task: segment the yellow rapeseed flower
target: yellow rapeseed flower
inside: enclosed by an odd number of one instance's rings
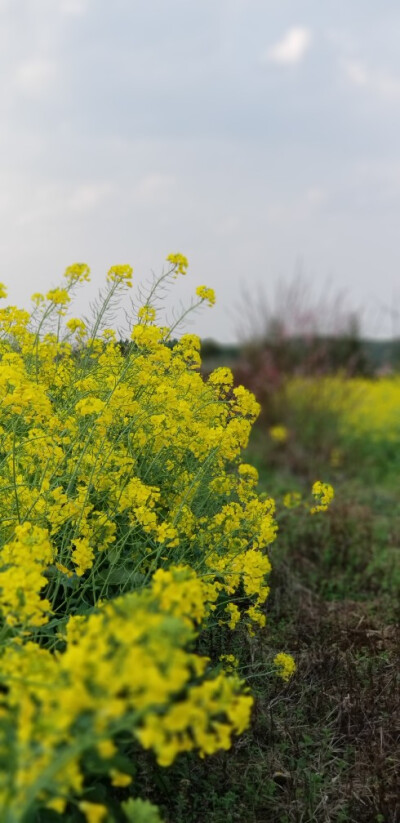
[[[131,287],[132,285],[132,280],[133,270],[131,266],[127,264],[113,265],[108,272],[107,279],[109,282],[113,282],[123,284],[126,286]]]
[[[187,272],[188,266],[189,264],[187,258],[183,254],[179,253],[172,253],[167,256],[166,261],[170,263],[175,268],[176,274],[180,274],[185,275]]]
[[[282,425],[276,425],[269,428],[269,434],[272,440],[278,443],[283,443],[287,441],[288,437],[288,431],[286,427]]]
[[[122,788],[126,787],[132,783],[132,776],[121,772],[116,769],[110,769],[111,784],[115,787],[122,787]]]
[[[74,263],[67,268],[65,272],[64,277],[70,281],[70,283],[76,283],[81,282],[90,281],[90,270],[89,266],[85,263]]]
[[[288,681],[292,677],[296,670],[296,664],[292,656],[283,652],[276,655],[273,661],[278,670],[277,673],[284,681]]]
[[[216,301],[215,293],[213,289],[205,286],[200,286],[196,288],[196,295],[200,297],[202,301],[203,300],[208,301],[208,306],[213,306]]]
[[[322,481],[316,481],[313,485],[312,489],[312,493],[318,502],[318,504],[310,509],[311,515],[320,511],[326,511],[329,505],[334,497],[334,489],[330,484],[321,482]]]
[[[87,823],[103,823],[107,814],[107,807],[101,804],[92,803],[85,801],[81,801],[79,804],[79,808],[84,814],[86,818]]]
[[[57,305],[65,305],[69,303],[71,299],[66,289],[55,288],[47,292],[46,298],[50,301]]]

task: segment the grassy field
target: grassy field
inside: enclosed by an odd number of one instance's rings
[[[334,482],[336,497],[328,512],[298,517],[298,511],[285,509],[281,502],[287,490],[309,491],[309,477],[288,469],[284,446],[278,455],[266,432],[256,427],[246,456],[260,472],[260,488],[277,499],[280,532],[270,551],[273,566],[266,627],[252,640],[242,633],[210,639],[215,654],[232,651],[247,662],[240,667],[256,698],[252,725],[228,753],[214,755],[203,763],[183,758],[167,771],[159,788],[148,758],[141,765],[140,779],[147,783],[150,796],[161,804],[166,820],[187,823],[246,821],[256,823],[394,823],[400,819],[399,790],[400,757],[399,710],[400,499],[390,471],[388,482],[365,484],[361,470],[349,473],[326,465],[323,477]],[[266,661],[272,649],[291,651],[299,669],[289,684],[270,680]]]
[[[391,403],[381,402],[380,395],[387,397],[388,385],[371,381],[365,385],[373,395],[375,405],[369,401],[370,417],[364,415],[364,430],[351,436],[341,429],[339,416],[332,402],[332,391],[316,380],[308,400],[303,391],[301,405],[293,403],[293,391],[274,399],[273,409],[288,425],[282,440],[271,437],[266,410],[254,429],[245,458],[259,470],[259,488],[277,501],[278,538],[269,550],[272,563],[271,590],[266,609],[267,625],[256,638],[250,639],[240,632],[218,641],[216,651],[228,650],[247,660],[241,669],[256,697],[252,726],[229,753],[215,755],[203,764],[182,761],[171,769],[162,792],[167,788],[171,803],[163,807],[168,820],[197,823],[247,820],[252,823],[304,823],[338,821],[355,823],[394,823],[400,819],[399,781],[400,767],[400,629],[400,508],[398,470],[399,416],[398,383],[388,386],[395,396]],[[311,482],[317,478],[333,483],[336,498],[328,511],[311,516],[306,509],[286,508],[282,503],[288,491],[308,496]],[[289,684],[271,683],[266,662],[272,648],[290,650],[297,662],[298,672]],[[360,405],[350,405],[353,418]]]

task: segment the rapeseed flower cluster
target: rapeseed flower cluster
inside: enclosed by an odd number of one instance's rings
[[[87,749],[97,751],[103,763],[103,774],[115,786],[127,786],[133,778],[115,768],[117,748],[113,742],[122,731],[129,731],[142,746],[153,750],[160,765],[167,766],[183,751],[196,751],[202,756],[231,745],[232,734],[241,733],[248,724],[252,702],[237,675],[209,676],[209,660],[186,650],[194,636],[194,628],[206,608],[208,593],[206,583],[200,600],[201,581],[197,580],[195,599],[202,609],[192,617],[192,601],[187,584],[196,579],[192,572],[181,567],[166,573],[159,570],[159,577],[148,590],[127,594],[97,607],[90,614],[71,616],[60,633],[60,649],[54,653],[30,640],[22,644],[17,637],[6,644],[1,657],[1,683],[8,692],[0,700],[0,753],[7,749],[8,761],[14,767],[0,773],[0,801],[4,820],[21,820],[38,798],[42,804],[63,813],[71,794],[80,795],[84,785],[83,754]],[[164,599],[156,595],[164,573]],[[170,612],[170,598],[177,607]]]
[[[4,823],[18,823],[42,807],[64,816],[74,806],[92,823],[106,819],[107,808],[83,797],[91,776],[86,755],[96,753],[111,786],[130,786],[132,775],[118,769],[118,735],[129,734],[136,745],[153,751],[159,764],[167,767],[179,753],[193,751],[203,756],[228,747],[249,723],[252,699],[238,675],[193,652],[195,636],[210,623],[235,628],[240,622],[251,634],[266,622],[263,607],[269,591],[266,581],[271,568],[266,549],[275,538],[274,500],[257,496],[257,471],[240,459],[260,407],[250,392],[234,385],[231,370],[221,367],[204,380],[200,373],[200,339],[189,333],[172,341],[172,328],[156,325],[155,295],[159,286],[187,272],[187,258],[177,253],[168,257],[169,269],[149,290],[131,323],[130,338],[122,347],[106,323],[112,302],[133,285],[133,269],[126,264],[111,267],[94,322],[77,318],[63,319],[76,287],[90,278],[89,267],[80,262],[66,269],[63,286],[33,297],[31,313],[11,306],[0,310],[0,815]],[[213,290],[199,286],[197,303],[215,303]]]
[[[333,412],[337,415],[339,423],[339,434],[341,438],[360,441],[366,438],[377,443],[384,441],[396,443],[400,440],[400,379],[398,375],[369,379],[360,377],[354,378],[346,378],[338,375],[333,377],[297,378],[289,381],[287,388],[288,403],[298,409],[311,407],[316,410]]]
[[[285,443],[288,438],[288,431],[286,427],[282,425],[277,425],[270,427],[269,432],[271,439],[277,443]]]
[[[296,665],[292,657],[285,653],[281,652],[275,656],[274,661],[273,661],[278,670],[278,675],[286,682],[290,680],[296,670]]]
[[[209,306],[213,306],[216,301],[214,290],[205,286],[199,286],[196,290],[196,294],[201,298],[208,301]]]
[[[334,497],[334,489],[330,484],[319,481],[316,481],[313,485],[312,489],[312,493],[318,504],[314,506],[310,510],[312,514],[322,511],[326,511],[329,505],[332,501]]]

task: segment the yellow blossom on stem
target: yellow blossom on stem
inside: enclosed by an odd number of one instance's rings
[[[213,289],[205,286],[200,286],[196,288],[196,295],[202,299],[208,301],[208,304],[210,307],[214,305],[216,301],[215,293]]]
[[[107,276],[107,280],[111,282],[123,284],[129,287],[133,286],[132,285],[132,280],[133,270],[131,266],[127,264],[113,265],[108,272]]]
[[[26,624],[32,626],[40,626],[47,622],[47,614],[51,609],[49,601],[41,596],[41,592],[45,586],[47,581],[43,573],[52,562],[55,555],[55,548],[50,544],[48,530],[27,522],[16,526],[13,538],[3,546],[0,552],[0,609],[9,625]]]
[[[162,339],[163,333],[163,329],[153,326],[148,326],[140,324],[134,326],[131,334],[131,338],[138,346],[146,348],[156,348]]]
[[[295,508],[301,503],[301,494],[296,491],[292,491],[294,492],[289,492],[284,495],[283,500],[283,504],[286,508],[290,509]]]
[[[105,404],[106,403],[99,398],[93,397],[87,397],[77,402],[75,407],[77,414],[84,416],[89,415],[101,412],[104,408]]]
[[[170,263],[175,268],[176,274],[180,274],[185,275],[187,272],[188,266],[189,264],[187,258],[183,254],[179,253],[174,253],[167,256],[166,261]]]
[[[116,769],[110,769],[111,784],[115,787],[126,787],[132,783],[132,776],[121,772]]]
[[[277,673],[284,681],[288,681],[292,677],[296,670],[296,665],[294,660],[292,656],[283,652],[276,655],[273,661],[278,670]]]
[[[319,481],[316,481],[313,485],[312,489],[312,493],[318,502],[318,505],[311,508],[310,513],[313,514],[322,511],[326,511],[329,505],[334,497],[334,489],[330,484]]]
[[[71,299],[68,293],[65,289],[56,288],[47,292],[46,297],[49,301],[53,302],[56,305],[65,305],[69,303]]]
[[[154,307],[150,305],[146,305],[141,307],[138,311],[138,318],[143,324],[149,323],[153,323],[156,318],[156,311]]]
[[[34,304],[38,306],[44,302],[45,298],[43,294],[38,292],[34,292],[36,293],[32,294],[31,299]]]
[[[87,823],[103,823],[107,814],[107,807],[101,804],[92,803],[85,801],[81,801],[79,804],[79,808],[84,814],[86,818]]]
[[[86,281],[90,281],[90,270],[89,266],[85,263],[75,263],[66,268],[65,272],[64,277],[72,283],[82,282]]]
[[[225,610],[229,615],[229,620],[228,625],[230,629],[234,630],[239,622],[241,617],[239,607],[234,603],[228,603]]]
[[[67,321],[66,326],[71,332],[75,332],[77,331],[81,333],[85,332],[86,330],[86,325],[82,319],[78,318],[71,318],[71,319]]]

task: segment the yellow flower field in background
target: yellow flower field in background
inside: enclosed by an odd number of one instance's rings
[[[314,409],[330,410],[338,415],[342,434],[349,437],[360,438],[367,437],[377,440],[396,441],[400,439],[400,379],[398,375],[390,377],[378,377],[374,379],[360,378],[346,378],[338,376],[311,378],[297,378],[288,381],[287,388],[288,403],[300,408],[308,404]]]

